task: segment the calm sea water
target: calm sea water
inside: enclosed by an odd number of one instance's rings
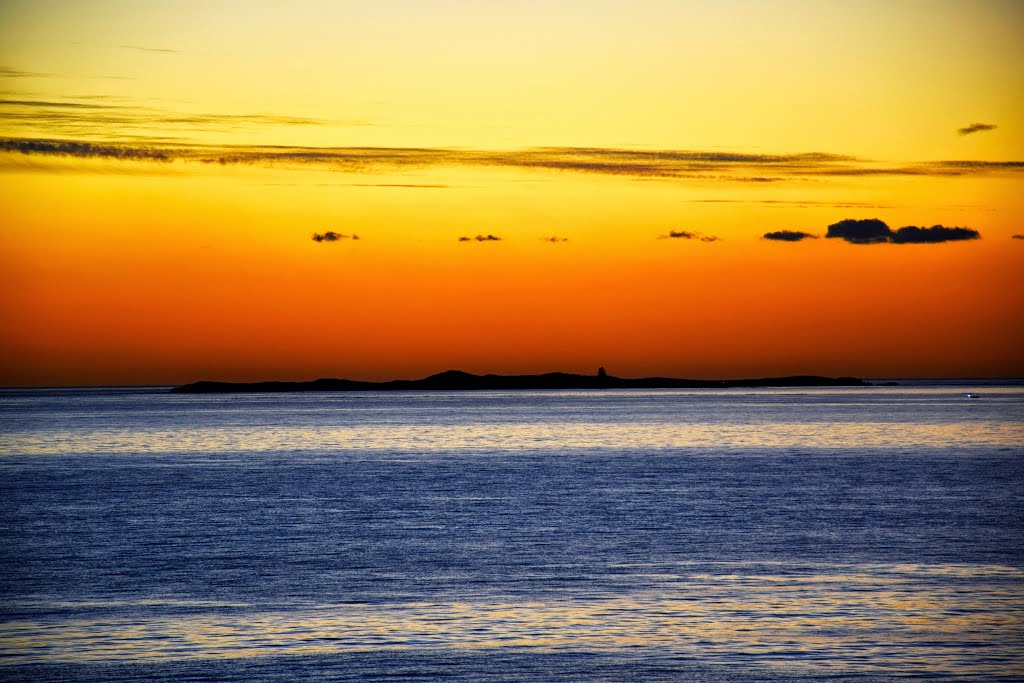
[[[0,680],[373,680],[535,681],[936,679],[1018,680],[1024,677],[1024,387],[937,385],[840,389],[561,392],[385,393],[186,396],[155,389],[5,390],[0,398]]]

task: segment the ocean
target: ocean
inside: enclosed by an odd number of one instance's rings
[[[1006,681],[1024,679],[1024,385],[916,382],[893,387],[784,389],[341,393],[182,395],[158,388],[0,390],[0,679],[8,681],[320,681],[771,681],[928,679]]]

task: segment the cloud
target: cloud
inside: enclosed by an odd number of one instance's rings
[[[97,158],[125,160],[170,161],[174,158],[173,152],[141,146],[129,145],[108,145],[77,141],[0,139],[0,151],[11,152],[19,152],[26,155],[40,154],[54,156],[84,158]]]
[[[46,78],[53,77],[55,74],[48,73],[30,72],[16,69],[4,66],[0,66],[0,78],[33,78],[31,77]]]
[[[990,131],[996,129],[998,125],[982,123],[973,123],[969,125],[958,129],[957,132],[962,136],[980,132]]]
[[[152,136],[154,130],[172,131],[177,135],[190,127],[200,128],[204,131],[217,130],[231,131],[252,126],[312,126],[327,123],[319,119],[263,113],[238,114],[184,113],[153,107],[105,102],[92,96],[48,100],[0,99],[0,123],[12,131],[36,132],[44,130],[56,135],[97,137],[106,136],[112,128],[128,133],[139,132]],[[203,147],[179,146],[165,151],[166,155],[192,157],[201,155]],[[115,143],[99,143],[111,146],[132,146],[122,140]],[[43,140],[34,142],[75,142],[75,140]],[[365,122],[350,121],[348,125],[364,125]],[[37,146],[35,153],[44,154],[44,149]]]
[[[800,231],[782,230],[765,233],[762,237],[762,239],[777,241],[792,242],[796,242],[808,239],[817,239],[816,235]]]
[[[1012,175],[1024,173],[1024,161],[985,161],[963,160],[921,162],[909,165],[886,165],[842,155],[815,153],[780,155],[674,150],[629,150],[610,148],[536,148],[499,151],[433,148],[252,146],[216,146],[196,144],[180,144],[173,146],[163,145],[158,152],[163,157],[203,163],[276,166],[321,166],[328,169],[365,173],[388,169],[448,166],[506,167],[590,174],[616,175],[640,179],[693,179],[737,182],[749,179],[751,172],[769,172],[780,178],[905,175],[925,176]],[[21,126],[27,131],[51,130],[62,134],[101,136],[113,129],[147,131],[164,126],[180,134],[182,126],[238,128],[247,125],[299,125],[324,123],[320,120],[262,114],[243,115],[181,114],[138,107],[80,108],[56,107],[40,104],[9,108],[0,114],[9,129]],[[35,138],[0,138],[0,147],[38,155],[55,154],[68,156],[74,145],[97,144],[107,148],[126,148],[126,153],[109,158],[132,158],[131,149],[137,145],[123,140],[95,143],[69,139]],[[369,125],[365,122],[344,122],[348,125]]]
[[[474,241],[481,242],[502,241],[501,237],[491,234],[483,235],[479,234],[474,237],[462,236],[458,238],[458,242],[467,242]]]
[[[912,244],[935,243],[972,240],[980,239],[980,233],[973,229],[961,227],[948,227],[940,225],[935,225],[929,228],[912,226],[901,227],[893,233],[891,241],[896,244]]]
[[[868,219],[862,220],[846,219],[828,226],[826,238],[838,238],[854,244],[870,244],[888,242],[892,236],[892,232],[888,225],[878,219]]]
[[[704,242],[712,242],[721,241],[721,238],[714,236],[709,236],[696,232],[671,230],[667,235],[662,235],[657,239],[675,239],[698,240]]]
[[[394,188],[417,189],[448,189],[453,186],[446,184],[409,183],[336,183],[330,185],[337,186],[341,185],[353,187],[380,188]]]
[[[543,237],[539,238],[543,241],[551,243],[561,243],[569,241],[569,238],[561,237],[552,235],[554,236]]]
[[[970,228],[935,225],[931,227],[904,226],[893,232],[883,221],[876,219],[861,220],[846,219],[828,227],[827,238],[839,238],[855,244],[891,243],[896,244],[929,244],[980,239],[980,232]]]
[[[124,49],[155,53],[179,53],[179,50],[163,48],[157,48],[141,46],[125,45],[120,45],[119,48]]]
[[[341,240],[350,239],[356,241],[360,240],[359,236],[355,234],[350,235],[342,234],[332,231],[327,231],[323,233],[313,233],[312,240],[316,242],[333,242]]]
[[[852,201],[833,201],[799,200],[759,199],[692,199],[684,201],[691,203],[731,204],[758,205],[772,207],[799,207],[803,208],[810,207],[851,208],[890,209],[895,205]]]
[[[1011,239],[1020,240],[1024,240],[1024,234],[1015,234],[1011,236]]]

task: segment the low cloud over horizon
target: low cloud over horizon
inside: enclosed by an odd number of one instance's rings
[[[541,237],[540,240],[551,243],[561,243],[569,241],[569,238],[562,237],[556,236],[551,236],[547,237]]]
[[[501,237],[491,234],[483,235],[479,234],[473,237],[465,236],[460,236],[458,239],[459,242],[468,242],[472,241],[481,242],[503,241]]]
[[[826,238],[841,239],[853,244],[877,244],[881,243],[904,244],[930,244],[957,241],[978,240],[981,236],[979,232],[971,228],[936,225],[929,227],[905,226],[894,231],[881,219],[845,219],[829,226]]]

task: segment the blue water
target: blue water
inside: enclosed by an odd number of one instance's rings
[[[444,680],[449,681],[872,680],[911,677],[945,680],[1020,680],[1024,672],[1024,386],[925,385],[831,389],[659,391],[173,395],[159,389],[3,390],[0,396],[0,680]]]

